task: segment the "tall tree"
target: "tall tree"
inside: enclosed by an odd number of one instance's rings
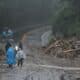
[[[56,15],[57,16],[53,18],[55,19],[53,22],[53,32],[55,33],[57,33],[55,32],[60,33],[64,35],[70,36],[74,34],[78,34],[76,35],[80,34],[80,9],[79,11],[80,5],[79,6],[80,1],[78,0],[66,0],[68,1],[64,0],[62,0],[60,1],[64,4],[68,2],[67,8],[66,6],[61,6],[64,8],[58,13],[60,14]]]

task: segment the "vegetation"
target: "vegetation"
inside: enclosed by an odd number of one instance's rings
[[[55,16],[53,22],[53,32],[54,34],[59,33],[63,34],[64,36],[68,36],[79,35],[80,33],[80,4],[79,6],[80,1],[78,0],[61,0],[62,5],[63,4],[68,3],[66,7],[65,5],[60,8],[61,10],[56,16],[55,14]],[[61,8],[64,7],[62,8],[64,9],[62,9]]]
[[[6,26],[10,27],[14,27],[17,28],[15,27],[25,26],[29,24],[41,24],[48,23],[48,19],[54,11],[54,9],[55,7],[53,6],[57,5],[57,1],[59,0],[0,0],[0,26],[2,27]]]

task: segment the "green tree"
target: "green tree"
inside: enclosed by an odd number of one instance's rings
[[[65,36],[73,36],[71,35],[75,34],[79,35],[80,33],[80,9],[79,11],[80,7],[79,3],[80,1],[78,0],[70,0],[72,1],[68,1],[69,5],[68,4],[66,8],[64,5],[63,11],[62,9],[59,14],[54,17],[53,24],[53,33],[60,33],[64,35]],[[63,0],[60,1],[65,2]],[[66,1],[67,0],[65,0],[65,1]],[[77,2],[76,3],[76,1],[77,1]]]

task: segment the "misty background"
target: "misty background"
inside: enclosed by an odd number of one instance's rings
[[[0,27],[8,26],[9,27],[18,27],[27,25],[36,24],[40,24],[49,23],[49,19],[50,19],[54,11],[54,6],[57,4],[55,3],[59,1],[57,0],[0,0]]]
[[[31,25],[31,28],[30,25],[45,24],[51,24],[49,25],[53,26],[53,33],[56,34],[57,34],[57,33],[62,35],[71,36],[75,34],[76,35],[80,35],[80,3],[79,5],[80,1],[78,0],[0,0],[0,29],[1,31],[2,27],[6,27],[4,26],[10,27],[15,29],[20,27],[21,28],[25,27],[29,28],[30,26],[30,30],[32,27]],[[28,24],[29,26],[27,26]]]

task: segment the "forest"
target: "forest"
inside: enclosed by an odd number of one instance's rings
[[[11,27],[11,26],[16,27],[24,26],[25,25],[38,24],[49,23],[49,20],[50,18],[53,14],[55,5],[57,5],[58,1],[59,0],[23,0],[25,1],[19,0],[0,0],[0,26],[2,27],[6,26]]]
[[[80,3],[79,5],[80,1],[78,0],[60,0],[60,1],[62,5],[60,8],[59,6],[56,12],[53,16],[53,21],[52,19],[53,23],[52,21],[53,25],[53,33],[55,34],[57,34],[55,33],[60,34],[66,37],[73,36],[79,36],[80,34]]]

